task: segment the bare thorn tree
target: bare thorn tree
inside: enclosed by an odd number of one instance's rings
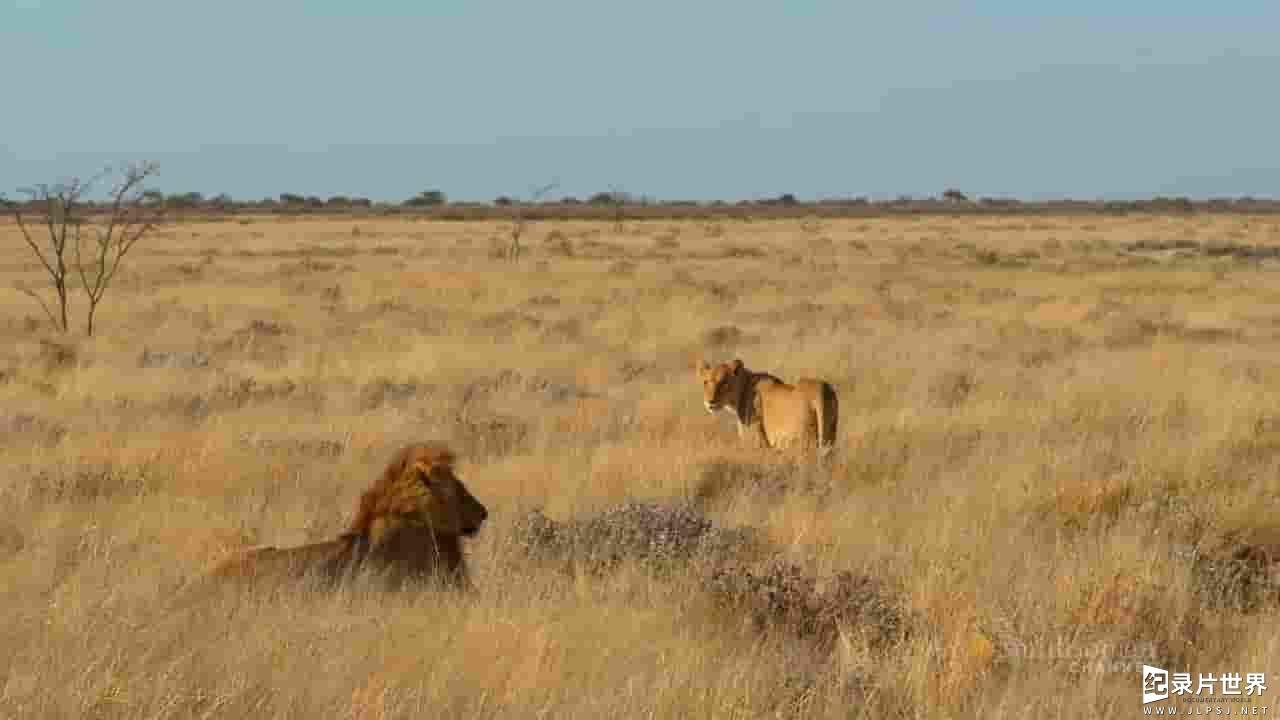
[[[625,205],[628,199],[627,193],[618,186],[610,186],[609,198],[614,210],[615,231],[619,233],[623,233],[625,216]]]
[[[525,211],[527,204],[539,203],[544,196],[556,189],[559,185],[559,181],[554,181],[549,184],[531,189],[530,199],[526,203],[515,200],[516,209],[511,232],[511,241],[508,251],[508,258],[513,261],[517,260],[522,251],[521,239],[528,221]]]
[[[113,173],[110,168],[85,182],[78,178],[52,186],[44,184],[19,190],[30,198],[26,206],[34,206],[42,217],[37,225],[29,222],[23,204],[11,204],[11,210],[26,244],[36,256],[53,286],[55,309],[34,289],[19,285],[17,289],[36,300],[58,332],[69,331],[69,307],[70,281],[74,272],[89,303],[86,315],[86,335],[93,335],[96,311],[129,252],[162,218],[162,208],[147,202],[149,196],[142,183],[158,171],[155,163],[139,163],[126,168],[110,191],[104,219],[85,212],[84,198],[94,185]],[[42,243],[37,237],[48,234]]]
[[[38,292],[20,283],[15,287],[37,302],[57,331],[66,332],[69,326],[68,313],[68,280],[71,270],[67,264],[66,252],[70,227],[66,219],[73,214],[82,195],[93,180],[86,182],[74,177],[69,182],[51,186],[44,184],[18,190],[29,197],[28,205],[41,206],[44,214],[43,225],[48,234],[47,247],[42,247],[35,237],[40,231],[28,225],[21,202],[9,205],[24,240],[49,276],[54,292],[55,311]]]

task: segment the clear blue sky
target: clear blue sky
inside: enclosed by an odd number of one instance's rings
[[[150,158],[160,163],[159,188],[253,199],[289,192],[396,200],[436,187],[455,199],[489,200],[558,178],[564,194],[584,195],[613,186],[663,199],[739,199],[791,192],[803,197],[933,195],[952,185],[968,192],[1023,197],[1127,197],[1159,194],[1280,196],[1280,2],[1265,0],[885,1],[817,0],[547,0],[192,1],[188,0],[0,0],[0,191],[90,172],[106,162]]]

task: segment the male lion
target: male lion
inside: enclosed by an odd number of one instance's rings
[[[807,449],[816,446],[820,457],[828,454],[834,446],[838,420],[838,400],[833,385],[823,380],[804,378],[791,385],[768,373],[748,371],[739,358],[729,363],[709,365],[703,360],[698,361],[696,373],[703,387],[704,404],[708,412],[713,414],[721,410],[731,412],[737,419],[740,438],[752,436],[765,447],[782,448],[799,446]]]
[[[407,579],[436,577],[457,588],[468,584],[460,537],[475,535],[488,516],[487,510],[453,473],[454,454],[442,445],[419,443],[409,445],[398,451],[372,486],[362,494],[348,529],[334,540],[291,548],[264,547],[250,548],[220,563],[211,573],[211,578],[236,579],[252,583],[288,581],[312,578],[331,586],[359,571],[372,571],[383,576],[391,588],[400,588]]]

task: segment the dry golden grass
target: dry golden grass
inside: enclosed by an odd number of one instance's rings
[[[504,225],[384,219],[264,219],[167,226],[145,243],[105,300],[93,340],[47,336],[13,282],[42,280],[11,225],[0,225],[0,567],[0,710],[5,718],[846,717],[956,718],[1139,714],[1141,663],[1194,672],[1263,672],[1280,684],[1280,620],[1276,607],[1214,608],[1197,591],[1188,548],[1280,525],[1280,276],[1271,262],[1173,252],[1126,253],[1136,240],[1280,246],[1280,218],[1184,216],[628,223],[558,222],[533,225],[526,258],[515,264],[494,257]],[[833,648],[761,629],[710,600],[697,569],[656,576],[638,567],[575,578],[520,563],[512,537],[519,519],[535,506],[562,520],[627,500],[699,499],[719,525],[757,527],[782,555],[821,579],[845,570],[878,578],[891,588],[911,632],[885,647],[844,626]],[[301,544],[339,533],[357,496],[397,446],[421,438],[449,441],[462,456],[458,471],[492,516],[468,550],[479,597],[347,590],[330,595],[242,596],[179,615],[165,601],[229,550],[252,543]],[[730,420],[705,414],[691,364],[700,353],[780,375],[825,377],[840,392],[840,449],[825,471],[742,450]],[[718,462],[756,470],[758,487],[710,484],[707,469]]]

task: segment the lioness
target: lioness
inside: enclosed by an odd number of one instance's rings
[[[454,455],[444,446],[420,443],[407,446],[398,451],[372,486],[362,494],[348,529],[334,540],[291,548],[261,547],[245,550],[219,564],[211,573],[211,578],[259,582],[314,578],[330,586],[364,569],[380,574],[393,589],[412,578],[438,578],[458,588],[468,585],[460,538],[474,536],[488,517],[487,510],[453,473]]]
[[[823,380],[804,378],[791,385],[770,374],[747,370],[740,359],[711,366],[701,359],[696,366],[696,374],[702,385],[705,409],[712,414],[725,409],[737,418],[740,438],[752,436],[765,447],[780,448],[800,446],[808,449],[816,445],[819,455],[824,456],[833,449],[838,421],[838,400],[833,385]]]

